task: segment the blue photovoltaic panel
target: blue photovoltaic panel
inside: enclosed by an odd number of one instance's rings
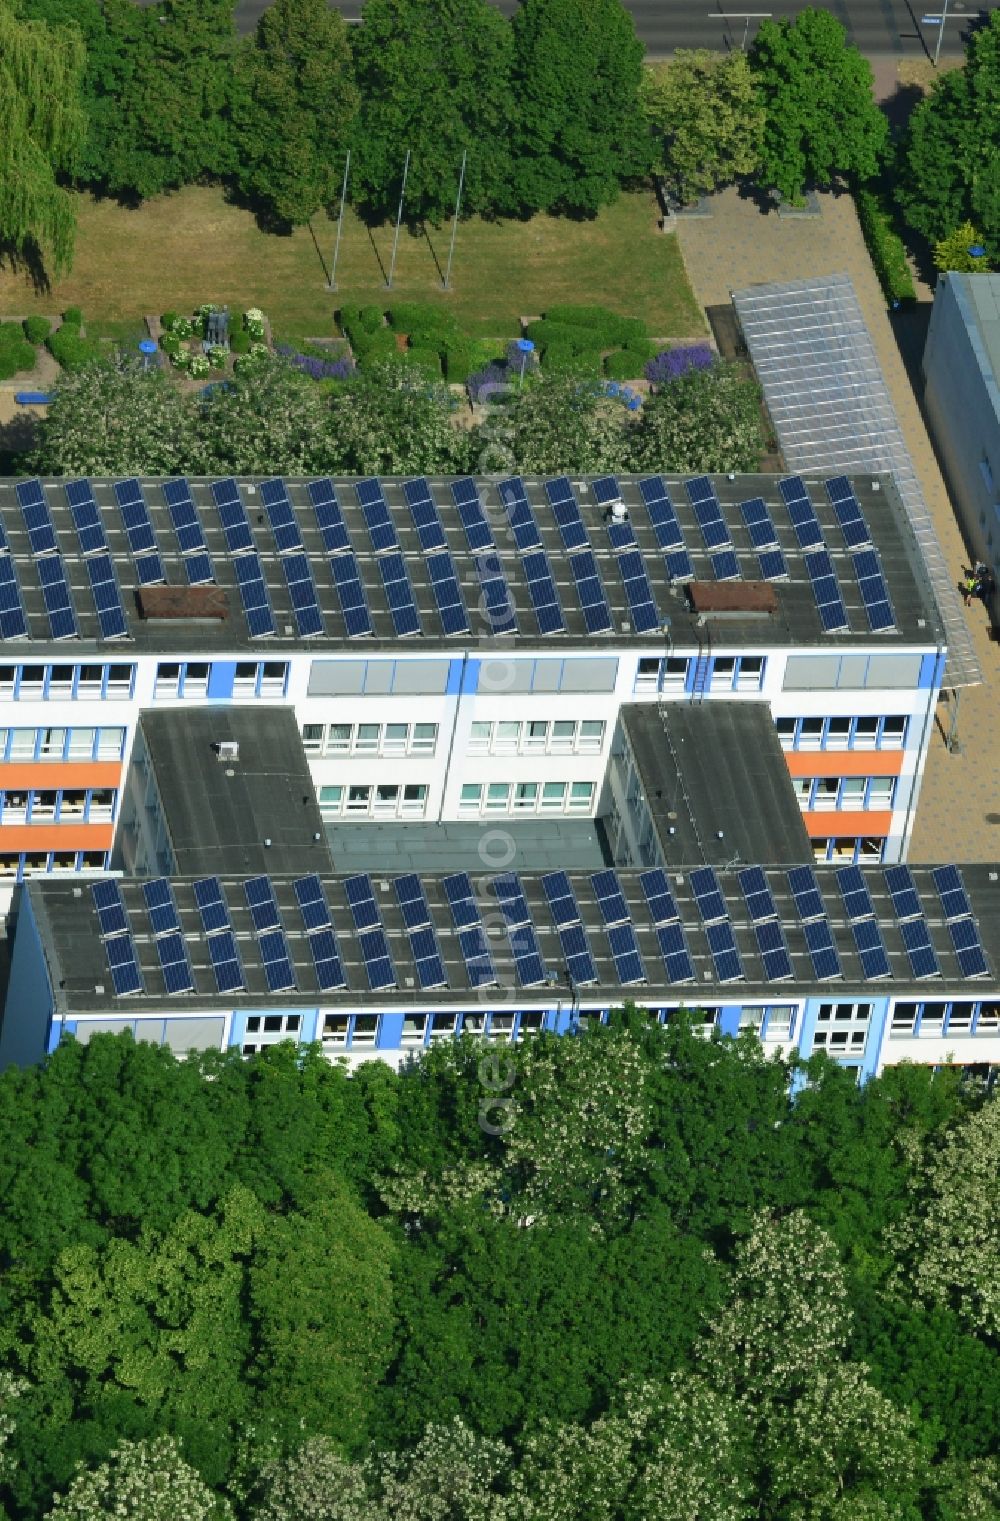
[[[636,632],[646,632],[659,627],[661,621],[641,553],[636,549],[619,554],[618,563],[630,610],[633,627]]]
[[[533,925],[529,922],[514,927],[508,924],[508,937],[514,959],[516,972],[520,985],[525,988],[537,986],[545,982],[547,976]]]
[[[326,553],[332,555],[351,550],[351,543],[333,483],[328,477],[308,482],[307,488]]]
[[[324,624],[308,558],[305,553],[292,553],[282,557],[281,563],[287,585],[298,634],[304,638],[313,637],[324,632]]]
[[[664,481],[658,476],[639,480],[639,490],[648,514],[659,547],[664,556],[668,573],[671,579],[681,581],[693,578],[694,570],[683,536],[678,518]]]
[[[255,546],[248,518],[236,481],[230,477],[211,483],[211,490],[218,512],[228,550],[234,556],[255,551]]]
[[[448,900],[470,983],[473,988],[496,985],[497,976],[474,894],[471,879],[466,873],[459,873],[442,879],[442,886]]]
[[[143,586],[161,583],[167,580],[150,514],[139,482],[135,477],[114,483],[115,494],[130,550],[134,560],[139,585]]]
[[[432,924],[432,920],[427,900],[419,877],[414,872],[396,877],[393,884],[405,928],[408,932]]]
[[[474,555],[495,546],[493,535],[485,516],[476,483],[471,478],[463,478],[452,482],[451,491],[470,550]]]
[[[279,478],[261,482],[259,491],[279,554],[283,554],[304,549],[301,533],[284,481]]]
[[[244,982],[241,964],[235,938],[231,930],[225,929],[209,938],[207,942],[209,954],[219,993],[223,993],[243,990]]]
[[[427,556],[426,566],[443,631],[446,636],[470,633],[470,626],[453,560],[447,549]]]
[[[476,567],[481,587],[480,613],[488,624],[492,633],[518,632],[518,625],[514,603],[499,555],[495,551],[476,556]]]
[[[292,885],[299,907],[306,933],[310,934],[318,930],[332,928],[332,921],[320,878],[315,873],[296,880]]]
[[[815,873],[811,866],[794,867],[787,875],[789,887],[801,919],[806,922],[812,919],[826,917],[826,909],[818,885]]]
[[[116,996],[123,996],[144,991],[144,986],[136,955],[135,947],[129,933],[104,941],[104,948]]]
[[[709,556],[716,579],[721,581],[737,579],[741,578],[741,572],[737,556],[731,548],[713,553]]]
[[[66,482],[65,488],[71,515],[83,555],[85,556],[109,549],[100,512],[89,479]]]
[[[707,476],[685,481],[685,488],[707,548],[711,550],[731,545],[731,536],[714,489]]]
[[[129,932],[130,927],[119,885],[116,880],[103,880],[92,884],[92,896],[99,919],[99,932],[102,939]]]
[[[194,979],[183,936],[178,931],[172,931],[156,939],[156,948],[167,993],[171,995],[196,991]]]
[[[828,479],[825,483],[827,493],[849,549],[856,549],[871,543],[869,530],[852,487],[847,477],[842,476],[836,478]]]
[[[930,940],[928,927],[923,917],[906,920],[898,926],[910,963],[913,976],[918,979],[941,974],[936,954]]]
[[[390,615],[397,638],[421,633],[421,625],[410,580],[402,554],[396,550],[379,556],[378,562]]]
[[[853,565],[871,629],[875,632],[895,628],[895,620],[887,585],[877,551],[869,547],[852,554]]]
[[[814,548],[823,544],[822,530],[814,509],[803,482],[799,477],[793,477],[779,481],[779,491],[785,503],[792,525],[801,548],[805,550]]]
[[[633,925],[630,921],[607,927],[606,932],[619,983],[623,985],[633,985],[647,980],[644,965]]]
[[[874,917],[856,919],[851,923],[851,927],[859,957],[865,977],[873,980],[892,976],[891,966],[879,926]]]
[[[557,871],[542,875],[541,884],[555,924],[557,928],[580,922],[581,918],[576,898],[566,871]]]
[[[29,628],[14,564],[9,554],[5,552],[0,555],[0,639],[7,640],[26,638],[29,634]]]
[[[977,926],[971,917],[949,920],[948,928],[963,977],[976,977],[985,975],[990,971]]]
[[[664,871],[660,868],[653,868],[642,873],[640,877],[640,882],[653,924],[660,925],[679,921],[680,915]]]
[[[403,483],[403,494],[411,514],[421,547],[425,553],[447,548],[447,541],[437,507],[425,477]]]
[[[547,556],[541,549],[525,553],[522,559],[522,567],[537,620],[540,633],[544,635],[565,631],[565,625],[556,587]]]
[[[49,620],[51,636],[55,640],[78,637],[78,628],[68,583],[66,579],[61,556],[57,553],[38,560],[36,564],[43,600]]]
[[[180,932],[181,926],[170,882],[165,877],[143,881],[142,889],[154,937],[170,932]]]
[[[695,970],[687,945],[682,925],[678,922],[657,926],[656,934],[662,958],[666,969],[668,982],[688,982],[694,980]]]
[[[419,878],[413,873],[395,878],[394,887],[415,962],[418,982],[423,990],[447,986],[447,979],[435,929],[425,894]]]
[[[128,625],[110,553],[99,553],[87,559],[86,564],[98,619],[101,637],[105,639],[120,639],[128,636]]]
[[[492,888],[503,915],[509,926],[516,926],[531,923],[531,917],[526,898],[519,878],[516,873],[502,873],[493,879]]]
[[[717,980],[723,984],[744,978],[744,973],[732,926],[727,919],[706,925],[705,931],[716,972]]]
[[[269,992],[273,994],[295,989],[296,985],[294,973],[284,933],[280,928],[258,934],[258,948]]]
[[[606,925],[610,926],[630,921],[631,914],[621,888],[617,874],[614,870],[608,869],[591,875],[591,883],[599,909]]]
[[[398,538],[381,484],[377,479],[370,479],[356,482],[355,489],[374,551],[378,554],[391,550],[399,550]]]
[[[270,880],[266,875],[244,880],[244,892],[250,912],[254,930],[258,934],[280,926],[280,918],[276,900]]]
[[[589,546],[589,540],[575,494],[566,476],[545,482],[544,488],[565,548],[569,552]]]
[[[581,923],[561,928],[557,931],[563,956],[572,985],[586,985],[596,983],[598,978],[586,932]]]
[[[193,896],[201,918],[205,935],[209,937],[231,927],[229,915],[219,879],[215,876],[195,881],[192,887]]]
[[[374,629],[356,559],[353,553],[332,556],[329,562],[332,576],[339,598],[348,636],[353,638],[373,635]]]
[[[825,632],[832,632],[848,628],[849,624],[832,560],[826,547],[808,551],[803,558],[811,582],[818,609],[822,627]]]
[[[782,926],[777,919],[767,919],[753,924],[753,929],[764,970],[765,977],[770,981],[778,981],[790,978],[794,973]]]
[[[955,865],[946,865],[932,869],[932,878],[941,900],[944,916],[947,921],[971,916],[972,910],[964,885],[960,870]]]
[[[884,876],[897,918],[902,921],[918,916],[922,916],[923,912],[919,897],[916,891],[910,869],[903,865],[885,867]]]
[[[459,930],[481,923],[481,915],[475,899],[471,878],[467,873],[458,873],[442,879],[442,886],[448,900],[456,926]]]
[[[859,866],[853,865],[837,869],[836,876],[849,922],[874,916],[874,906],[863,874]]]
[[[728,918],[728,909],[718,883],[715,871],[710,866],[694,870],[690,874],[690,884],[703,920],[707,925]]]
[[[232,562],[251,638],[263,637],[275,634],[275,625],[260,561],[256,553],[248,553],[234,558]]]
[[[758,497],[740,502],[739,507],[752,547],[757,551],[779,547],[779,542],[774,522],[763,498]]]
[[[359,934],[358,941],[370,988],[374,991],[396,986],[396,978],[387,939],[382,928],[375,928]]]
[[[811,920],[803,925],[803,931],[816,978],[824,980],[842,975],[839,957],[833,939],[829,921],[825,917]]]
[[[501,502],[508,515],[508,523],[519,551],[542,547],[540,535],[523,483],[518,476],[498,483],[497,488]]]
[[[739,871],[738,877],[752,924],[777,917],[777,909],[763,869],[757,865]]]
[[[610,609],[607,603],[595,558],[591,550],[585,549],[569,556],[569,565],[575,581],[587,631],[592,634],[608,631],[613,627]]]
[[[306,934],[319,988],[324,991],[348,986],[321,881],[316,874],[294,881],[293,886]]]
[[[605,509],[622,500],[621,488],[618,479],[613,476],[609,476],[594,479],[590,485],[599,508]]]
[[[185,568],[190,585],[201,584],[215,579],[202,527],[187,480],[182,478],[164,482],[162,490],[181,553],[185,557]],[[208,575],[203,574],[207,567]]]
[[[15,489],[33,555],[40,556],[58,552],[58,546],[48,506],[41,483],[37,480],[18,482]]]
[[[382,924],[370,878],[366,873],[349,878],[344,883],[344,888],[356,929],[361,932]]]
[[[638,549],[638,544],[630,521],[612,521],[607,524],[608,538],[612,549],[617,553],[627,549]]]

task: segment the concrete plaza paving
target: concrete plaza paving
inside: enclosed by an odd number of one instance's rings
[[[901,351],[923,330],[919,311],[891,321],[848,196],[821,195],[819,217],[778,217],[730,188],[712,199],[710,217],[682,220],[677,233],[691,283],[702,307],[728,302],[731,292],[749,285],[843,272],[851,277],[947,561],[958,580],[967,558],[953,510]],[[950,705],[942,700],[918,804],[910,860],[992,861],[1000,858],[1000,648],[990,641],[985,611],[976,602],[965,613],[985,676],[985,684],[962,691],[958,711],[958,752],[950,752],[945,741],[950,727]]]

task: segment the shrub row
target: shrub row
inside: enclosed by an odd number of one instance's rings
[[[64,312],[62,326],[47,337],[45,343],[51,354],[64,369],[71,371],[82,368],[100,356],[100,347],[97,342],[84,337],[81,330],[83,318],[79,308],[71,307]]]
[[[32,369],[35,363],[35,351],[33,345],[26,340],[24,326],[19,322],[11,321],[0,323],[0,379],[9,379],[18,373]]]
[[[915,301],[916,292],[906,258],[903,242],[893,228],[891,215],[885,210],[876,194],[871,190],[859,189],[855,196],[858,218],[874,269],[885,294],[890,301]]]
[[[647,327],[640,319],[624,317],[603,307],[567,304],[560,304],[547,308],[545,318],[550,321],[589,330],[601,348],[626,347],[636,342],[648,341]]]

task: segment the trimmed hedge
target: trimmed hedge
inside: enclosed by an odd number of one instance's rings
[[[646,324],[639,319],[620,316],[604,307],[568,304],[564,303],[548,308],[545,313],[545,318],[551,321],[575,327],[585,328],[594,334],[599,346],[605,348],[627,345],[635,341],[645,341],[649,339]]]
[[[417,368],[423,373],[438,381],[442,378],[441,356],[436,348],[424,346],[417,346],[407,349],[405,357]]]
[[[480,357],[472,343],[467,342],[449,343],[444,350],[444,372],[448,384],[463,384],[479,365]]]
[[[100,352],[99,347],[96,343],[82,337],[78,327],[65,324],[47,339],[46,346],[59,364],[68,371],[80,369],[98,357]]]
[[[63,312],[62,317],[63,323],[71,326],[80,327],[83,323],[83,315],[81,309],[77,307],[70,307]]]
[[[235,355],[245,354],[249,351],[251,340],[249,335],[243,328],[233,328],[229,334],[229,341],[230,351]]]
[[[21,372],[29,371],[34,368],[36,357],[34,347],[26,342],[23,338],[19,344],[8,344],[0,348],[0,378],[6,380]]]
[[[374,332],[369,332],[362,327],[350,329],[348,334],[355,359],[359,364],[391,358],[398,353],[395,336],[387,327]]]
[[[389,324],[395,331],[408,333],[411,337],[416,333],[439,335],[443,337],[458,335],[458,325],[452,313],[446,309],[429,303],[400,303],[393,306],[388,313]]]
[[[610,379],[620,381],[636,380],[642,376],[645,362],[633,350],[626,348],[613,352],[604,359],[604,373]]]
[[[916,299],[916,291],[906,258],[903,242],[894,229],[891,216],[884,208],[876,194],[872,190],[860,189],[854,194],[859,222],[877,276],[885,294],[890,301],[912,301]]]
[[[594,331],[585,327],[543,319],[528,324],[524,334],[543,352],[552,346],[582,354],[599,355],[602,348],[611,347],[612,343],[604,344]]]
[[[601,360],[599,351],[592,350],[588,353],[582,353],[562,345],[551,344],[544,351],[542,357],[542,370],[549,374],[578,374],[589,377],[599,377],[601,373]]]
[[[35,315],[25,319],[23,325],[24,335],[28,342],[35,345],[44,343],[51,331],[51,323],[45,317]]]

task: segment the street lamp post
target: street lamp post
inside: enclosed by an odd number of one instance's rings
[[[921,17],[921,24],[938,27],[937,38],[932,60],[933,66],[938,67],[939,59],[946,25],[949,19],[949,12],[950,0],[944,0],[943,8],[941,14],[926,14]],[[958,20],[966,19],[964,14],[958,14]],[[962,6],[956,5],[956,12],[961,12]]]
[[[743,38],[741,46],[741,51],[745,52],[748,38],[750,19],[771,19],[773,13],[752,13],[746,12],[720,13],[714,12],[709,14],[709,20],[721,20],[726,21],[743,19],[745,23]]]
[[[521,357],[519,381],[519,385],[523,386],[523,382],[528,356],[533,352],[535,347],[534,342],[525,338],[517,340],[516,345]]]

